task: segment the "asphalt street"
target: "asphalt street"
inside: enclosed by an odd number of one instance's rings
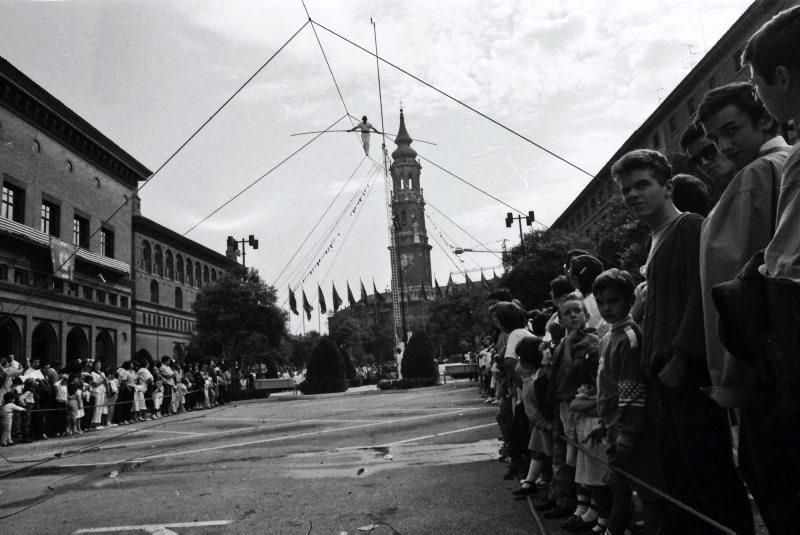
[[[342,394],[297,397],[290,393],[89,433],[79,438],[60,438],[3,449],[0,464],[0,529],[0,533],[150,533],[167,534],[240,533],[320,534],[391,533],[476,533],[539,533],[527,500],[514,500],[511,494],[517,483],[501,479],[507,465],[497,463],[498,433],[494,419],[496,407],[483,404],[473,383],[462,382],[398,392],[361,389]]]

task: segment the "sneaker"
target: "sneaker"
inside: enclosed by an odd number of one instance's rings
[[[108,427],[111,428],[116,427],[119,425],[115,423],[110,423]]]
[[[96,430],[100,430],[105,429],[105,426],[101,425],[97,425],[94,429]]]
[[[516,490],[512,492],[512,495],[517,496],[528,496],[536,494],[537,490],[535,486],[529,483],[528,486],[523,486]]]

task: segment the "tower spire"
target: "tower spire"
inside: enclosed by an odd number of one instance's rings
[[[408,132],[405,123],[403,110],[401,107],[400,112],[400,126],[395,141],[397,148],[392,154],[392,159],[395,160],[408,158],[407,159],[415,160],[417,156],[416,151],[410,146],[413,141]]]

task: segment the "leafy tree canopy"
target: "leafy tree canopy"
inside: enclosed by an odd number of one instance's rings
[[[428,318],[428,327],[433,343],[440,348],[445,355],[461,352],[464,345],[469,346],[476,338],[494,332],[494,327],[488,309],[486,299],[487,292],[481,291],[465,291],[449,295],[435,302]]]
[[[204,285],[192,306],[196,316],[197,330],[190,341],[190,350],[194,355],[248,361],[262,361],[268,352],[276,350],[287,333],[288,314],[277,305],[276,290],[263,281],[256,270],[250,268],[243,277],[241,271],[224,274],[216,283]]]

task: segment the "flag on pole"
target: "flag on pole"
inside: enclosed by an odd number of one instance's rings
[[[439,298],[443,298],[443,294],[441,289],[436,279],[434,279],[435,293],[435,297]]]
[[[347,283],[347,294],[348,302],[349,306],[355,306],[356,302],[350,287],[349,286],[349,280]]]
[[[311,313],[313,309],[313,308],[309,303],[305,294],[304,290],[300,290],[302,291],[303,305],[302,305],[305,312],[308,320],[312,319],[311,318]]]
[[[368,299],[367,295],[366,290],[363,284],[363,281],[360,281],[360,290],[361,294],[360,297],[363,304],[368,304]]]
[[[299,313],[297,307],[297,303],[295,295],[290,286],[289,288],[289,304],[291,312],[295,314],[295,315],[299,315]]]
[[[421,296],[422,300],[427,301],[429,300],[426,290],[425,285],[424,279],[421,284]]]
[[[489,282],[486,278],[482,270],[481,273],[481,283],[486,290],[491,290],[491,286]]]
[[[491,280],[494,280],[498,278],[498,276],[493,268],[493,279]]]
[[[332,291],[333,307],[333,311],[336,312],[343,302],[338,293],[335,287],[335,285],[332,281]]]
[[[382,293],[379,292],[376,287],[374,279],[373,280],[373,289],[376,300],[376,302],[381,303],[385,302],[385,299]]]
[[[324,314],[327,313],[327,308],[324,296],[320,286],[318,285],[318,302],[320,310],[320,312]]]
[[[445,291],[445,296],[447,296],[451,294],[451,288],[453,285],[452,274],[450,274],[448,280],[447,285]]]
[[[465,280],[466,286],[468,289],[472,289],[472,281],[469,277],[467,273],[465,271]]]

